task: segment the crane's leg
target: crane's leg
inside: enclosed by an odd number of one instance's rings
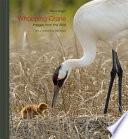
[[[107,112],[108,105],[111,92],[114,80],[117,72],[116,67],[116,57],[117,55],[115,51],[113,49],[112,51],[113,65],[111,73],[110,72],[111,77],[108,91],[106,102],[104,112],[105,115]]]
[[[117,74],[119,78],[118,81],[118,87],[119,93],[118,91],[119,95],[119,110],[122,114],[121,100],[122,88],[122,79],[123,71],[121,65],[119,61],[118,55],[116,56],[117,68]],[[116,52],[116,54],[117,54],[117,53]]]

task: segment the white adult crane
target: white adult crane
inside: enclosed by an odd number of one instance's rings
[[[113,64],[111,75],[110,83],[104,111],[104,114],[107,113],[107,109],[109,101],[111,91],[115,77],[116,73],[118,75],[119,79],[118,85],[119,95],[119,111],[122,112],[121,105],[122,80],[122,75],[123,71],[120,64],[117,53],[115,48],[119,46],[121,44],[125,43],[128,38],[128,0],[95,0],[85,4],[79,8],[74,17],[74,30],[79,41],[83,49],[84,53],[83,57],[79,59],[70,59],[65,61],[56,69],[54,74],[53,76],[54,90],[54,94],[52,102],[52,107],[53,107],[57,97],[59,91],[63,84],[66,80],[70,74],[71,70],[77,67],[84,67],[91,64],[95,58],[96,54],[96,45],[98,40],[101,40],[106,42],[110,45],[112,50]]]

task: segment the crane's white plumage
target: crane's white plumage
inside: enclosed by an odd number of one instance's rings
[[[60,68],[58,78],[61,79],[65,77],[67,70],[68,72],[68,76],[69,74],[73,68],[86,66],[92,63],[96,55],[96,44],[98,40],[101,40],[107,42],[113,49],[118,46],[122,44],[127,40],[128,40],[128,0],[95,0],[86,4],[79,8],[74,17],[74,23],[73,21],[74,29],[74,30],[79,41],[83,49],[84,53],[83,57],[79,59],[71,59],[63,62],[62,65],[61,70]]]
[[[107,43],[111,46],[112,52],[113,65],[111,73],[111,77],[105,106],[104,113],[104,114],[107,113],[107,109],[112,88],[113,84],[116,74],[118,75],[119,107],[119,111],[122,112],[121,103],[122,82],[122,78],[123,70],[119,61],[119,59],[117,53],[114,49],[118,47],[120,45],[128,41],[128,0],[95,0],[86,4],[79,8],[74,17],[74,23],[73,21],[74,29],[74,30],[79,41],[83,49],[84,53],[82,58],[78,59],[70,59],[63,62],[56,70],[53,76],[54,88],[54,94],[52,104],[53,107],[59,91],[59,90],[67,79],[72,69],[76,68],[77,67],[84,67],[92,63],[95,58],[96,54],[96,45],[99,39],[100,40],[104,41]]]

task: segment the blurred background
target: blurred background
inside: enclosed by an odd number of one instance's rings
[[[47,10],[48,11],[52,9],[62,9],[66,10],[66,14],[72,16],[72,18],[78,8],[82,5],[89,1],[90,0],[78,0],[80,1],[76,0],[42,0],[38,1],[34,0],[10,0],[10,17],[11,17],[15,16],[14,17],[18,15],[27,15],[38,16],[43,14],[47,14]]]
[[[41,33],[33,31],[36,29],[42,29],[45,27],[33,27],[32,24],[35,23],[35,22],[19,22],[17,17],[20,16],[32,17],[55,16],[61,16],[66,17],[66,27],[61,27],[64,29],[69,33],[71,29],[72,32],[73,30],[72,26],[73,24],[73,18],[75,14],[75,13],[79,7],[89,1],[90,0],[58,0],[36,0],[10,0],[10,40],[10,47],[14,46],[14,44],[20,44],[23,39],[23,35],[25,31],[29,34],[29,39],[36,40],[40,38],[42,36],[51,35],[51,33],[44,32],[46,33],[41,32]],[[64,12],[50,12],[50,10],[64,10]],[[64,35],[66,35],[66,33],[61,33]],[[43,23],[41,22],[36,22],[37,23]],[[49,29],[50,29],[50,27],[46,28]]]

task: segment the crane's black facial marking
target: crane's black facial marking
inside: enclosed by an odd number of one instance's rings
[[[53,75],[53,81],[54,85],[57,85],[58,79],[59,71],[61,68],[61,66],[59,66],[55,71]]]
[[[64,82],[67,77],[68,73],[68,70],[66,73],[65,77],[63,79],[59,79],[58,77],[59,73],[59,71],[61,68],[61,66],[59,66],[55,71],[53,75],[53,82],[56,87],[56,85],[60,88],[61,88]]]
[[[58,77],[59,73],[59,70],[63,67],[59,66],[55,71],[53,75],[54,91],[54,94],[52,102],[52,108],[54,106],[56,99],[60,89],[62,86],[64,82],[67,77],[68,73],[68,70],[66,73],[65,77],[63,79],[59,79]]]

